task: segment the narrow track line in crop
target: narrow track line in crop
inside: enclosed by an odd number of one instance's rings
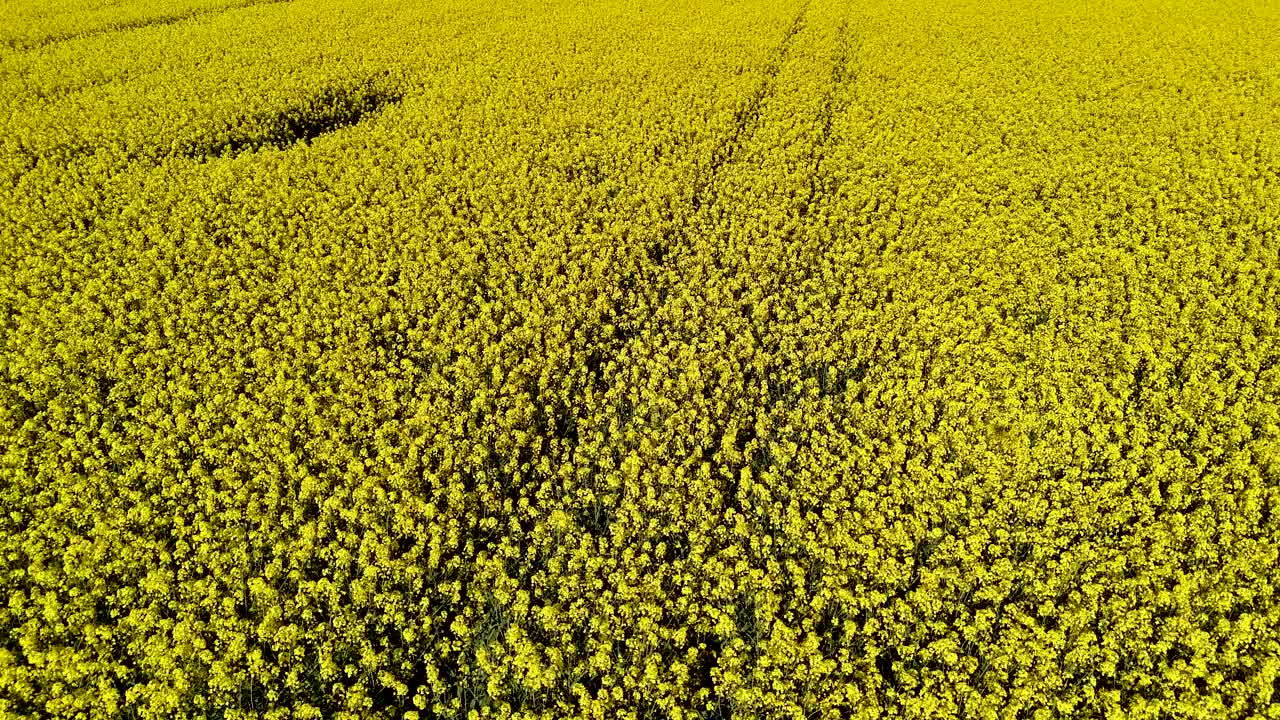
[[[789,55],[792,41],[804,29],[808,8],[807,1],[797,14],[777,45],[764,69],[761,80],[748,100],[735,112],[733,128],[718,144],[712,155],[712,160],[707,170],[697,183],[691,201],[695,211],[701,209],[707,200],[706,194],[710,191],[722,168],[735,158],[745,141],[749,139],[759,125],[762,106],[765,99],[774,92],[778,73]]]
[[[845,19],[837,30],[839,40],[839,51],[832,65],[830,88],[825,96],[820,114],[821,128],[815,147],[811,171],[809,175],[808,193],[798,212],[800,219],[808,217],[820,186],[825,178],[821,171],[823,164],[829,154],[835,117],[845,110],[848,104],[846,99],[841,98],[841,93],[852,80],[848,65],[851,60],[848,19]]]
[[[710,164],[696,177],[690,202],[696,214],[703,211],[714,194],[714,184],[721,169],[735,157],[744,143],[759,125],[763,102],[774,90],[777,76],[788,56],[795,37],[804,29],[809,5],[807,0],[793,18],[767,60],[760,80],[755,89],[734,113],[733,127],[716,144]],[[671,262],[676,245],[684,244],[689,225],[688,219],[673,218],[669,227],[664,230],[660,239],[650,243],[644,250],[655,271],[644,273],[645,278],[627,277],[622,280],[624,295],[614,306],[611,322],[620,328],[622,319],[640,312],[634,300],[642,284],[664,286],[673,282],[664,278],[661,269]],[[618,357],[634,335],[633,331],[622,330],[608,343],[591,351],[586,365],[594,379],[595,391],[604,393],[608,388],[606,368]],[[657,290],[661,302],[667,295],[665,286]]]
[[[284,3],[292,0],[238,0],[219,7],[194,10],[126,21],[84,30],[60,33],[32,39],[11,39],[6,43],[11,50],[25,51],[33,51],[64,42],[153,27],[161,27],[218,15],[226,12],[258,6]]]

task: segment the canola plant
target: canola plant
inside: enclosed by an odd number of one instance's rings
[[[867,0],[599,0],[387,0],[15,0],[0,11],[0,384],[0,718],[743,720],[1149,718],[1275,720],[1280,710],[1280,9],[1262,0]]]

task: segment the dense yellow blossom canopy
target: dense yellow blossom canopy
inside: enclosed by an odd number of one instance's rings
[[[495,0],[10,0],[0,7],[0,539],[0,720],[24,718],[787,720],[1138,718],[1277,720],[1280,705],[1280,5],[1262,0]]]

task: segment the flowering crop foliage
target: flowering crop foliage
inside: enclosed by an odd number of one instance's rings
[[[296,0],[13,1],[0,25],[0,318],[0,718],[485,718],[630,720],[956,718],[1280,718],[1280,10],[1255,0],[944,0],[624,1]]]

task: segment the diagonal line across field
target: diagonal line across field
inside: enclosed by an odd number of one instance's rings
[[[111,33],[120,33],[152,27],[159,27],[191,21],[195,21],[225,12],[262,5],[282,3],[290,0],[233,0],[219,5],[200,7],[166,13],[105,22],[99,26],[55,32],[50,34],[12,37],[5,42],[10,49],[22,51],[36,50],[60,43],[99,36]]]
[[[759,85],[743,104],[734,112],[731,130],[722,137],[713,150],[709,166],[696,182],[691,201],[694,211],[700,210],[705,203],[707,195],[714,192],[713,186],[723,166],[732,161],[754,132],[760,121],[761,107],[767,97],[773,93],[780,68],[786,61],[795,38],[804,28],[808,2],[800,8],[778,43],[763,70]]]

